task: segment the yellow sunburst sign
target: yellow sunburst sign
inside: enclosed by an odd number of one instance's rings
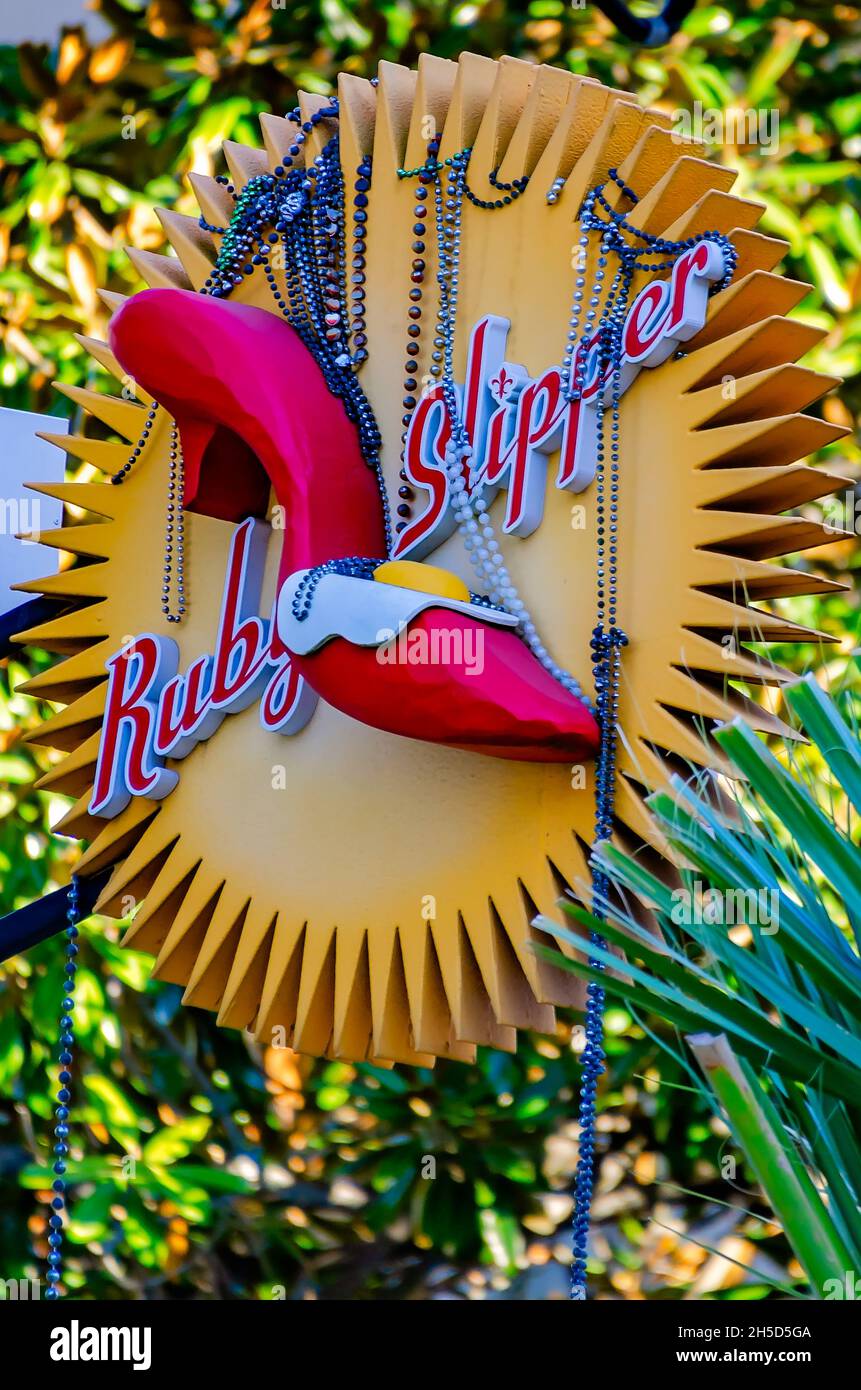
[[[262,149],[225,144],[229,180],[191,176],[203,217],[160,214],[175,256],[128,252],[152,290],[127,302],[107,294],[112,344],[82,340],[99,364],[137,380],[137,400],[60,387],[125,443],[64,436],[55,442],[107,477],[41,489],[91,515],[41,539],[78,557],[73,567],[24,587],[69,601],[69,612],[25,635],[63,658],[24,688],[64,706],[32,736],[66,755],[41,783],[77,799],[57,829],[88,841],[79,872],[113,868],[98,910],[119,915],[142,903],[124,940],[154,955],[156,976],[185,985],[185,1000],[269,1041],[277,1029],[301,1052],[413,1062],[472,1057],[476,1043],[512,1049],[518,1028],[551,1029],[554,1005],[580,1004],[579,986],[536,954],[533,918],[585,883],[595,827],[599,726],[614,725],[614,830],[623,844],[663,848],[643,799],[682,765],[723,766],[702,730],[739,712],[758,730],[778,730],[778,720],[732,684],[780,681],[780,670],[739,643],[808,636],[759,604],[821,586],[775,559],[828,540],[819,526],[786,512],[841,482],[799,461],[843,432],[804,410],[834,383],[795,363],[820,335],[789,315],[807,288],[773,272],[786,246],[754,230],[763,208],[729,193],[735,175],[671,132],[668,117],[600,84],[553,68],[464,54],[457,63],[424,55],[415,71],[383,62],[375,83],[342,74],[336,102],[303,94],[297,118],[262,117]],[[596,553],[626,638],[616,709],[595,701]],[[304,351],[345,408],[322,405]],[[611,231],[585,236],[584,206]]]

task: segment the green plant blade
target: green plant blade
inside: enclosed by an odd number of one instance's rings
[[[842,1279],[853,1266],[851,1255],[838,1234],[828,1212],[798,1156],[789,1144],[775,1107],[748,1064],[736,1058],[725,1036],[693,1035],[688,1040],[728,1118],[729,1123],[809,1279],[815,1297],[821,1297],[829,1279]]]
[[[685,973],[663,953],[637,943],[637,949],[659,975],[640,968],[627,958],[622,962],[610,952],[594,945],[588,947],[589,957],[612,969],[622,971],[645,992],[631,990],[630,996],[646,1008],[661,1012],[669,1004],[721,1030],[731,1031],[734,1037],[757,1048],[761,1053],[782,1058],[791,1067],[795,1078],[812,1085],[819,1075],[828,1089],[861,1104],[861,1074],[838,1060],[822,1054],[801,1038],[772,1024],[759,1012],[731,994],[703,981],[694,968]],[[534,924],[541,930],[583,950],[583,941],[547,917],[539,917]],[[632,946],[629,935],[612,924],[593,919],[595,927],[622,946]],[[583,973],[583,967],[558,953],[552,951],[549,957],[558,966],[574,973]],[[593,976],[603,982],[600,972]]]
[[[833,774],[845,791],[856,812],[861,813],[861,746],[835,707],[812,677],[807,677],[800,681],[789,685],[783,691],[787,703],[800,722],[804,730],[815,743]]]
[[[849,907],[861,902],[861,861],[855,849],[836,835],[834,827],[809,797],[805,796],[791,776],[750,729],[738,721],[717,731],[715,737],[739,769],[751,782],[789,832],[804,848]]]

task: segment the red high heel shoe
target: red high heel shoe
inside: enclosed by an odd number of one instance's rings
[[[121,366],[175,418],[183,444],[186,508],[232,522],[266,513],[270,483],[284,512],[283,546],[279,571],[278,634],[303,676],[320,696],[351,717],[388,732],[511,759],[538,761],[578,761],[594,756],[599,731],[589,708],[553,679],[501,617],[446,593],[435,594],[349,576],[326,576],[318,591],[324,610],[306,630],[294,617],[295,574],[343,557],[380,557],[386,555],[382,508],[375,476],[362,457],[356,431],[309,350],[285,321],[266,311],[175,289],[152,289],[130,298],[111,321],[109,341]],[[395,613],[389,632],[406,631],[408,643],[381,653],[378,619]],[[412,660],[409,652],[471,651],[473,660]],[[338,594],[345,598],[342,619],[337,611]]]

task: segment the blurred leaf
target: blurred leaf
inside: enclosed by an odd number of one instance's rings
[[[90,1073],[83,1076],[83,1085],[89,1093],[98,1103],[109,1129],[121,1131],[137,1131],[138,1123],[138,1111],[128,1100],[119,1086],[107,1075]]]
[[[206,1117],[193,1117],[178,1122],[160,1131],[147,1141],[143,1149],[143,1159],[146,1164],[155,1166],[173,1163],[177,1159],[186,1157],[200,1141],[204,1139],[211,1127],[211,1120]]]
[[[777,27],[770,45],[751,70],[746,93],[746,104],[752,108],[757,107],[764,98],[774,93],[780,80],[796,60],[803,41],[802,26],[783,23]]]
[[[0,1018],[0,1090],[9,1091],[17,1077],[24,1061],[25,1053],[18,1022],[13,1014],[10,1013]]]

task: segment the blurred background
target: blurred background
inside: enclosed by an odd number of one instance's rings
[[[64,415],[71,403],[50,390],[52,379],[109,389],[71,334],[105,335],[98,286],[129,294],[140,287],[122,248],[163,249],[154,203],[197,214],[184,175],[219,172],[222,140],[258,143],[257,113],[291,108],[298,88],[327,93],[339,69],[371,76],[378,57],[413,64],[422,52],[510,54],[591,75],[673,112],[777,113],[780,136],[767,144],[719,143],[713,157],[741,169],[735,191],[767,205],[761,229],[790,243],[783,271],[815,287],[798,314],[827,331],[808,364],[846,380],[821,406],[830,421],[855,425],[861,343],[861,12],[852,6],[753,0],[699,5],[666,48],[649,53],[621,38],[597,9],[544,0],[526,4],[332,0],[47,0],[31,6],[0,0],[0,383],[4,405]],[[82,1298],[550,1298],[566,1296],[571,1180],[576,1157],[579,1020],[570,1016],[552,1038],[523,1039],[516,1057],[484,1052],[475,1066],[440,1063],[433,1072],[314,1062],[215,1028],[211,1015],[180,1007],[180,990],[147,983],[148,960],[118,948],[119,925],[94,918],[82,944],[78,1019],[83,1072],[75,1100],[73,1153],[82,1158],[67,1247],[69,1292]],[[608,1299],[766,1298],[800,1279],[801,1270],[745,1167],[726,1164],[727,1132],[674,1054],[674,1034],[657,1019],[612,1006],[608,1015],[609,1075],[598,1122],[603,1152],[596,1202],[595,1291]],[[0,967],[0,1279],[35,1277],[45,1253],[49,1196],[45,1181],[60,954],[54,941]],[[67,803],[30,785],[52,756],[24,745],[20,735],[50,711],[12,689],[50,658],[33,652],[0,666],[0,910],[7,912],[68,881],[78,849],[49,833]],[[781,603],[780,610],[837,638],[830,648],[782,647],[776,659],[840,686],[858,647],[858,598],[847,593]],[[815,566],[850,583],[858,551],[846,540],[816,552]],[[858,448],[850,439],[828,454],[833,471],[858,477]]]

